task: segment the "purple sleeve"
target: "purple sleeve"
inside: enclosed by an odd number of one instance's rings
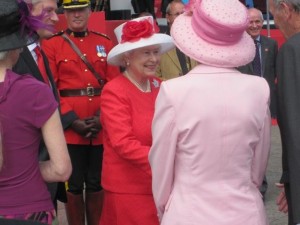
[[[33,106],[34,118],[33,123],[37,128],[41,128],[45,123],[51,116],[54,113],[58,106],[58,104],[54,97],[54,96],[51,90],[48,86],[44,85],[39,85],[41,86],[37,87],[38,90],[36,91],[34,107]]]

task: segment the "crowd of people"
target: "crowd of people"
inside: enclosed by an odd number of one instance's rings
[[[168,31],[160,33],[154,17],[147,15],[124,22],[114,30],[118,42],[115,46],[108,36],[88,29],[89,18],[92,12],[90,0],[65,0],[61,2],[67,26],[63,31],[54,34],[54,26],[58,21],[56,0],[0,0],[0,224],[58,224],[57,211],[57,201],[65,202],[68,225],[148,225],[197,224],[230,225],[237,224],[254,225],[269,225],[264,205],[264,195],[267,189],[266,171],[271,145],[271,118],[277,118],[282,140],[282,176],[278,185],[280,191],[276,202],[280,211],[288,214],[288,225],[300,225],[300,154],[298,132],[300,125],[299,83],[300,33],[300,0],[267,0],[275,22],[287,40],[279,49],[276,40],[261,35],[263,16],[261,11],[255,8],[247,9],[239,0],[191,0],[186,4],[179,0],[168,2],[165,13],[168,24]]]

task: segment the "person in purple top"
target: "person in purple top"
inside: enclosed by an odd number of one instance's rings
[[[2,149],[3,161],[0,173],[0,220],[7,219],[13,219],[43,222],[45,224],[53,224],[57,222],[54,208],[48,191],[45,182],[52,182],[65,181],[69,178],[72,168],[65,141],[58,111],[58,105],[49,86],[36,80],[30,75],[19,76],[11,70],[13,66],[17,61],[22,48],[28,44],[36,41],[37,36],[34,30],[42,25],[40,18],[31,16],[26,3],[21,0],[1,0],[0,5],[0,122],[0,131],[2,142]],[[38,161],[38,149],[42,137],[49,152],[50,160],[41,162]]]

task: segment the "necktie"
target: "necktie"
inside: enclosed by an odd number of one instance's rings
[[[49,85],[49,81],[46,70],[44,61],[43,56],[41,50],[39,46],[36,46],[34,49],[35,54],[36,52],[37,60],[37,64],[40,72],[42,76],[45,83]]]
[[[261,76],[261,62],[260,58],[259,45],[259,41],[255,40],[254,40],[256,48],[256,52],[253,62],[252,61],[254,75]]]
[[[184,75],[188,73],[187,62],[186,57],[177,47],[176,49],[177,57],[178,57],[180,64],[182,72],[181,76],[182,75]]]

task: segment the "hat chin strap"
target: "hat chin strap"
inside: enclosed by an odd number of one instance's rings
[[[88,2],[87,4],[83,4],[71,5],[65,5],[64,4],[63,9],[76,9],[79,8],[77,9],[81,8],[85,8],[89,6]]]

